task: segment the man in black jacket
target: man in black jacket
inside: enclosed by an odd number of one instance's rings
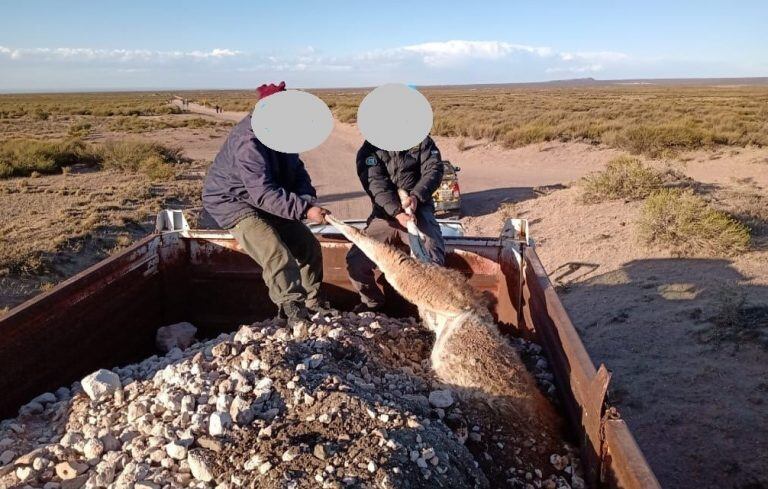
[[[419,228],[425,236],[424,248],[430,260],[437,265],[444,265],[445,247],[438,223],[434,215],[434,205],[432,195],[442,182],[443,168],[440,152],[432,139],[428,135],[420,144],[406,151],[384,151],[365,141],[356,156],[357,172],[364,189],[372,201],[373,207],[366,229],[367,234],[381,241],[392,244],[408,244],[406,227],[411,217],[405,212],[408,207],[412,210]],[[347,269],[353,284],[360,294],[361,303],[355,308],[355,312],[380,309],[384,302],[383,294],[376,284],[374,274],[375,264],[354,246],[347,255]],[[398,194],[398,189],[405,191],[409,196],[402,202]]]
[[[234,127],[208,171],[203,188],[203,206],[222,228],[230,231],[243,249],[260,265],[270,298],[278,307],[280,314],[293,321],[306,319],[310,311],[326,310],[328,306],[319,296],[322,279],[322,257],[319,243],[311,232],[300,220],[305,219],[322,224],[326,210],[313,205],[317,195],[303,163],[297,154],[280,153],[269,148],[256,138],[251,126],[250,113]],[[285,84],[258,87],[260,99],[283,90]]]

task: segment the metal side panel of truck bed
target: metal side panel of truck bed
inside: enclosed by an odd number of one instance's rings
[[[70,383],[99,368],[108,368],[136,361],[153,354],[156,328],[178,321],[190,321],[198,327],[199,335],[210,337],[243,324],[272,316],[276,308],[267,300],[252,300],[256,297],[267,297],[259,267],[239,249],[232,236],[219,230],[189,230],[182,215],[169,214],[158,221],[159,231],[15,308],[0,318],[0,419],[15,415],[20,406],[37,395]],[[592,487],[658,488],[658,483],[624,421],[604,400],[611,374],[603,365],[596,369],[555,292],[529,238],[525,221],[510,222],[500,237],[447,236],[447,265],[468,275],[471,285],[492,295],[492,310],[503,331],[538,340],[550,360],[564,408],[574,434],[580,442],[586,478]],[[324,257],[324,290],[335,305],[345,309],[357,300],[346,272],[345,255],[351,245],[328,228],[318,231]],[[406,303],[381,280],[388,299],[388,313],[394,315],[415,314],[415,307]]]

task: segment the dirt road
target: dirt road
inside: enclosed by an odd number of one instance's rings
[[[464,200],[462,205],[465,216],[476,217],[495,212],[501,202],[525,200],[536,196],[534,189],[543,186],[557,186],[576,180],[588,173],[599,169],[618,152],[608,149],[597,149],[592,146],[554,143],[511,150],[504,150],[495,145],[478,142],[468,150],[462,152],[457,149],[455,139],[435,137],[444,159],[450,160],[461,168],[460,179]],[[343,218],[366,218],[370,210],[370,202],[363,192],[355,171],[355,156],[364,138],[354,125],[341,123],[336,120],[332,133],[322,145],[301,155],[317,190],[321,203]],[[248,113],[242,112],[225,112],[217,114],[213,109],[190,102],[186,110],[227,120],[238,121]],[[175,104],[181,108],[180,101],[176,100]]]

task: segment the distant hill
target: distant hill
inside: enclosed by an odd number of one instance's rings
[[[614,85],[679,85],[716,86],[720,85],[739,86],[768,85],[768,77],[722,78],[678,78],[656,79],[632,79],[610,80],[599,80],[591,77],[574,79],[556,80],[541,82],[506,83],[457,85],[439,85],[421,86],[420,88],[442,89],[501,88],[508,87],[512,88],[559,87],[609,86]]]

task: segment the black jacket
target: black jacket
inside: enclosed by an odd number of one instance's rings
[[[203,187],[203,204],[205,208],[223,229],[227,229],[232,227],[245,217],[256,213],[257,209],[286,219],[297,220],[301,219],[309,207],[308,203],[298,196],[303,195],[317,196],[309,176],[297,154],[290,154],[274,151],[263,145],[255,136],[251,128],[251,118],[249,114],[234,127],[208,171]]]
[[[432,139],[428,136],[417,146],[405,151],[387,151],[378,149],[366,140],[358,152],[356,160],[357,172],[364,189],[373,202],[373,217],[391,217],[403,211],[397,191],[403,189],[416,198],[420,204],[433,204],[432,195],[441,183],[443,175],[443,166],[440,152]]]

